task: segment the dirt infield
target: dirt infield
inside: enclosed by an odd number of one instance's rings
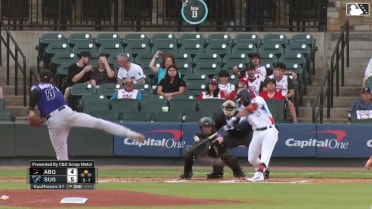
[[[232,201],[208,200],[177,197],[129,191],[121,190],[114,190],[72,191],[44,191],[46,190],[38,191],[13,190],[1,191],[11,197],[7,200],[0,200],[0,205],[23,207],[41,208],[64,207],[76,207],[78,204],[61,204],[60,202],[63,197],[84,197],[89,199],[82,207],[94,207],[127,206],[159,206],[182,205],[220,204],[227,204],[240,203]]]

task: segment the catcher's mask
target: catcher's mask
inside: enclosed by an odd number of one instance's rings
[[[244,106],[248,106],[250,104],[251,100],[251,95],[248,89],[242,89],[242,90],[238,92],[237,97],[237,102],[239,102],[243,104]]]
[[[215,126],[215,121],[210,117],[203,117],[199,120],[199,124],[200,128],[205,127],[210,127],[214,128]]]
[[[236,111],[236,106],[235,102],[231,100],[229,100],[225,101],[222,105],[222,110],[225,116],[227,117],[231,117],[235,115]]]

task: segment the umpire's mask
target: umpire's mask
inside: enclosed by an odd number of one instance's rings
[[[235,115],[236,111],[236,106],[235,102],[231,100],[229,100],[225,101],[222,105],[222,110],[225,116],[227,117],[231,117]]]

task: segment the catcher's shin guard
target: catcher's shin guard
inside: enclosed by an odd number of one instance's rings
[[[240,166],[237,160],[233,155],[232,153],[228,151],[229,152],[224,153],[221,157],[221,158],[225,164],[231,168],[233,172],[234,176],[235,177],[239,178],[241,177],[245,177],[245,175]]]
[[[207,179],[218,179],[223,178],[224,173],[223,172],[223,166],[219,166],[215,165],[213,167],[213,172],[208,174],[207,175]]]

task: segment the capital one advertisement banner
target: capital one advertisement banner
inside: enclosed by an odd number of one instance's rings
[[[180,123],[142,123],[124,122],[123,125],[133,130],[141,133],[145,135],[146,139],[143,143],[141,143],[135,140],[118,136],[114,136],[114,156],[129,156],[152,157],[180,157],[180,153],[182,149],[186,146],[184,141],[182,140],[183,132]]]
[[[367,124],[290,124],[279,124],[279,139],[277,144],[273,153],[273,157],[306,157],[329,158],[364,158],[369,157],[372,153],[372,131],[369,131],[372,126]]]
[[[364,158],[369,157],[372,153],[372,131],[370,131],[372,125],[366,124],[278,124],[279,138],[277,143],[274,149],[272,157],[295,157],[330,158]],[[114,136],[114,156],[162,157],[168,157],[183,158],[186,147],[194,145],[194,134],[200,130],[196,123],[124,123],[122,124],[138,132],[143,133],[146,137],[145,142],[141,143],[131,139],[117,136]],[[247,158],[248,153],[248,149],[242,145],[231,150],[236,157]]]

